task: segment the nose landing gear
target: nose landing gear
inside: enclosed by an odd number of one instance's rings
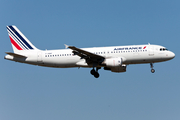
[[[152,68],[154,67],[153,64],[154,63],[150,63],[151,68],[151,72],[154,73],[156,71]]]
[[[96,71],[94,68],[89,72],[93,75],[94,75],[95,78],[99,78],[100,74],[99,76],[98,70],[102,68],[99,67],[96,67]]]

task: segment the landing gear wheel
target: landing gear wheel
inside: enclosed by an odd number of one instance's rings
[[[100,76],[98,72],[95,72],[94,76],[95,78],[99,78],[99,76]]]
[[[94,68],[93,66],[93,68],[90,72],[95,78],[99,78],[100,74],[99,76],[98,70],[102,68],[100,67],[96,67],[96,71]]]
[[[96,72],[93,68],[90,72],[93,76]]]
[[[154,73],[155,71],[153,68],[153,63],[150,63],[151,68],[151,72]]]
[[[151,69],[151,72],[154,73],[156,71],[153,69]]]

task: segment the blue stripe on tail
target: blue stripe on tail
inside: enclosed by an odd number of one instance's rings
[[[7,27],[9,33],[10,32],[12,34],[15,39],[13,39],[17,41],[16,42],[18,41],[20,44],[19,45],[23,48],[24,47],[24,48],[28,49],[22,42],[19,38],[15,36],[13,32]],[[22,47],[22,46],[23,46],[23,47]]]
[[[28,44],[30,43],[26,43],[28,42],[15,30],[12,26],[9,26],[9,27],[20,39],[29,49],[34,49]]]

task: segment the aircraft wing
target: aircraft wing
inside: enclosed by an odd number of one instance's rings
[[[90,52],[83,50],[79,48],[77,48],[73,46],[64,45],[67,47],[65,48],[69,48],[72,49],[74,54],[80,56],[83,60],[83,58],[86,59],[90,59],[94,61],[94,60],[98,60],[97,61],[104,59],[102,60],[106,59],[104,57]]]

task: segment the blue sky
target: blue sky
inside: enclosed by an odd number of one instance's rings
[[[97,120],[101,119],[106,120],[117,120],[121,119],[130,120],[157,120],[161,119],[166,120],[180,120],[180,83],[179,66],[180,14],[180,1],[176,0],[123,0],[90,0],[78,0],[74,1],[66,0],[54,0],[48,1],[44,0],[32,1],[26,1],[20,0],[16,1],[8,0],[1,0],[0,9],[0,38],[2,42],[0,45],[1,49],[0,56],[1,67],[0,68],[1,77],[0,82],[0,119],[5,120],[41,120],[57,119],[66,120]],[[36,47],[43,50],[48,49],[64,49],[64,44],[73,45],[77,47],[92,47],[126,45],[145,44],[150,43],[164,46],[175,53],[176,57],[170,61],[154,64],[156,73],[150,73],[150,64],[134,65],[128,65],[126,73],[113,73],[109,71],[99,70],[100,78],[96,79],[89,74],[91,69],[83,68],[77,68],[61,69],[40,67],[4,60],[5,52],[12,52],[12,49],[6,28],[7,25],[16,25]]]

